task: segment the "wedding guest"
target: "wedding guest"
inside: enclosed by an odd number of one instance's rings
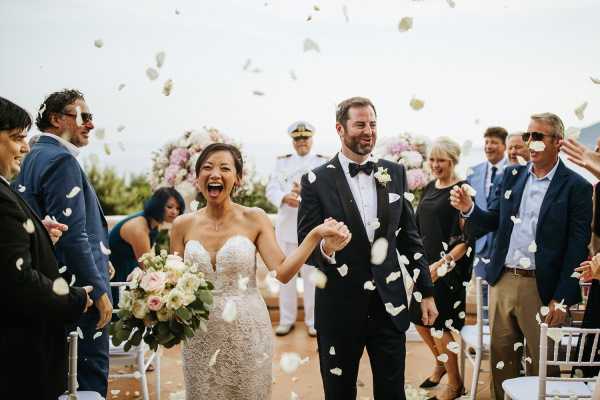
[[[429,268],[434,287],[433,295],[439,314],[434,324],[425,326],[422,322],[419,300],[413,299],[410,308],[411,320],[415,325],[418,332],[433,354],[436,365],[431,376],[421,384],[421,388],[430,388],[438,385],[443,375],[448,373],[448,385],[436,398],[441,400],[456,399],[464,394],[463,382],[459,372],[457,354],[448,350],[448,344],[454,341],[450,328],[459,330],[464,326],[466,289],[462,282],[469,282],[471,271],[473,254],[466,254],[472,244],[467,238],[462,229],[464,223],[459,213],[449,202],[450,190],[455,186],[465,184],[456,174],[455,168],[459,161],[461,151],[459,144],[449,138],[441,137],[432,144],[429,155],[429,163],[434,179],[424,189],[416,213],[417,226],[424,243],[424,256],[431,264]],[[443,363],[436,358],[445,352],[449,359]],[[433,336],[431,332],[432,327],[443,336]],[[446,325],[447,320],[452,320],[451,327]]]
[[[508,165],[515,165],[530,161],[529,160],[529,152],[525,143],[522,138],[523,132],[515,132],[508,135],[506,140],[508,160]],[[499,176],[501,177],[501,173]]]
[[[485,143],[484,148],[486,159],[487,160],[471,168],[472,172],[467,177],[468,184],[476,190],[475,202],[479,208],[485,211],[490,205],[492,189],[494,182],[502,176],[507,162],[505,155],[507,131],[501,127],[488,127],[484,134]],[[476,240],[475,251],[476,259],[474,267],[474,273],[476,277],[481,277],[485,280],[488,277],[486,271],[488,267],[487,260],[490,260],[494,239],[494,233],[490,232]],[[487,286],[484,286],[484,304],[487,304],[488,299]]]
[[[600,198],[599,187],[597,183],[594,190],[594,215],[592,223],[592,230],[593,234],[590,246],[591,253],[594,257],[589,261],[585,261],[576,270],[581,273],[581,280],[584,282],[591,282],[591,286],[588,293],[587,301],[582,324],[582,328],[589,328],[593,329],[600,328],[600,291]],[[570,139],[562,142],[561,150],[567,155],[569,160],[591,172],[596,178],[600,178],[600,138],[598,138],[596,147],[594,151],[587,148],[574,139]],[[598,367],[580,367],[585,377],[590,377],[597,376],[600,371]],[[593,340],[585,340],[584,347],[584,358],[589,358],[592,352]]]
[[[3,326],[0,332],[0,357],[7,362],[0,387],[0,399],[43,399],[54,400],[66,390],[67,356],[65,325],[77,320],[93,302],[87,295],[93,288],[63,285],[64,292],[53,289],[54,281],[60,277],[58,264],[53,254],[52,242],[42,222],[16,191],[10,188],[8,181],[20,171],[22,160],[28,152],[27,133],[31,125],[31,118],[24,109],[0,96],[0,263],[3,272],[0,287],[2,294]]]
[[[451,191],[451,203],[467,217],[467,225],[474,224],[485,230],[496,231],[495,243],[488,269],[488,281],[491,286],[490,297],[491,360],[492,372],[491,384],[493,399],[503,399],[502,381],[519,376],[521,362],[519,352],[514,351],[514,344],[526,340],[528,353],[532,360],[531,372],[537,376],[539,363],[539,327],[536,316],[542,306],[548,306],[549,311],[543,319],[551,326],[559,326],[566,320],[566,308],[581,301],[579,282],[571,277],[575,268],[587,258],[592,214],[592,187],[584,178],[565,166],[558,156],[561,140],[564,136],[564,125],[559,117],[550,113],[532,115],[527,132],[522,135],[529,148],[531,163],[525,166],[508,166],[500,185],[496,186],[489,210],[485,211],[475,204],[465,190],[458,188]]]
[[[107,324],[111,321],[112,309],[109,281],[108,237],[107,224],[95,192],[76,158],[81,148],[88,144],[90,132],[94,129],[91,113],[82,94],[76,90],[64,90],[49,95],[41,105],[35,124],[42,133],[23,162],[21,171],[13,184],[15,188],[25,187],[22,195],[31,208],[39,215],[48,215],[70,226],[56,246],[55,254],[60,266],[66,268],[67,281],[82,285],[89,285],[94,288],[90,295],[94,302],[94,307],[80,318],[70,329],[79,328],[83,334],[79,341],[78,368],[79,389],[98,392],[105,397],[107,392],[109,337]]]
[[[311,153],[315,128],[309,123],[302,121],[296,121],[288,129],[288,133],[291,138],[295,152],[278,157],[273,173],[270,178],[266,188],[267,199],[278,208],[275,230],[278,243],[287,256],[298,247],[297,225],[298,209],[300,201],[300,179],[302,175],[326,162],[327,158],[319,154]],[[296,276],[287,283],[280,286],[279,301],[280,320],[275,332],[277,336],[285,336],[293,329],[297,316],[297,301]],[[304,265],[300,271],[303,278],[304,291],[303,296],[304,318],[309,336],[315,337],[317,333],[314,327],[314,308],[315,286],[308,278],[315,268],[309,265]]]
[[[123,282],[127,280],[127,276],[138,266],[143,268],[143,264],[137,261],[144,254],[150,252],[156,241],[159,232],[158,228],[161,223],[172,223],[174,219],[185,211],[185,202],[177,190],[165,187],[156,190],[146,202],[142,211],[129,215],[117,223],[111,230],[109,234],[110,261],[115,268],[115,275],[112,280],[116,282]],[[112,288],[113,304],[119,304],[118,288]]]

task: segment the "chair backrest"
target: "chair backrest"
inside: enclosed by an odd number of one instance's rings
[[[117,287],[119,291],[119,296],[122,296],[125,289],[131,285],[131,282],[110,282],[110,287]],[[113,314],[114,314],[118,313],[119,309],[117,308],[118,304],[113,306]]]
[[[597,354],[600,334],[600,329],[589,329],[570,327],[550,328],[546,323],[542,323],[540,337],[539,398],[543,399],[547,396],[557,396],[554,394],[546,394],[546,385],[547,381],[585,382],[594,382],[597,378],[586,378],[577,374],[572,377],[547,377],[547,366],[561,366],[570,369],[577,367],[600,367],[600,361],[593,360]],[[592,340],[592,348],[589,357],[584,357],[584,345],[588,340]],[[552,356],[548,358],[549,337],[553,340],[552,352]],[[562,337],[565,337],[566,351],[562,355],[561,347]],[[579,350],[577,354],[572,351],[577,348],[577,343],[580,343]],[[579,396],[579,398],[587,398],[585,397]]]
[[[483,344],[484,326],[489,326],[489,320],[486,316],[486,312],[490,309],[488,303],[484,304],[483,291],[483,287],[488,285],[488,283],[480,277],[476,277],[475,283],[476,295],[476,324],[478,331],[478,340],[480,348],[482,348]]]

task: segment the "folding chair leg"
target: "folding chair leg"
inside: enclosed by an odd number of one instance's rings
[[[480,373],[481,368],[482,354],[482,349],[477,349],[476,354],[475,361],[473,366],[473,370],[471,386],[471,392],[470,396],[472,400],[476,400],[477,394],[478,381]]]
[[[137,369],[141,374],[140,381],[144,400],[150,400],[146,373],[144,355],[143,351],[138,354],[137,361]]]
[[[160,382],[160,362],[161,364],[160,357],[160,350],[155,353],[155,372],[154,370],[155,376],[155,382],[156,400],[160,400],[160,391],[161,387]]]
[[[464,341],[461,336],[461,342],[460,361],[459,359],[460,367],[460,375],[463,380],[465,379],[465,352],[469,350],[465,347],[466,345]]]

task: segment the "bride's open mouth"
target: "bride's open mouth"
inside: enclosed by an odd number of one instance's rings
[[[219,183],[208,183],[207,188],[208,194],[210,198],[217,198],[221,193],[224,189],[223,185]]]

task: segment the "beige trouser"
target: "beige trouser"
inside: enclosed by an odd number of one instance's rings
[[[525,337],[527,344],[527,356],[531,357],[532,363],[526,374],[538,375],[539,362],[539,344],[540,328],[536,318],[536,314],[542,305],[539,295],[535,278],[516,275],[505,271],[498,282],[490,288],[489,310],[491,337],[491,357],[490,366],[492,371],[490,385],[492,399],[501,400],[505,397],[502,388],[502,382],[506,379],[518,377],[521,367],[521,357],[522,347],[515,352],[514,343],[522,342]],[[505,364],[502,369],[498,369],[497,364],[501,361]]]

